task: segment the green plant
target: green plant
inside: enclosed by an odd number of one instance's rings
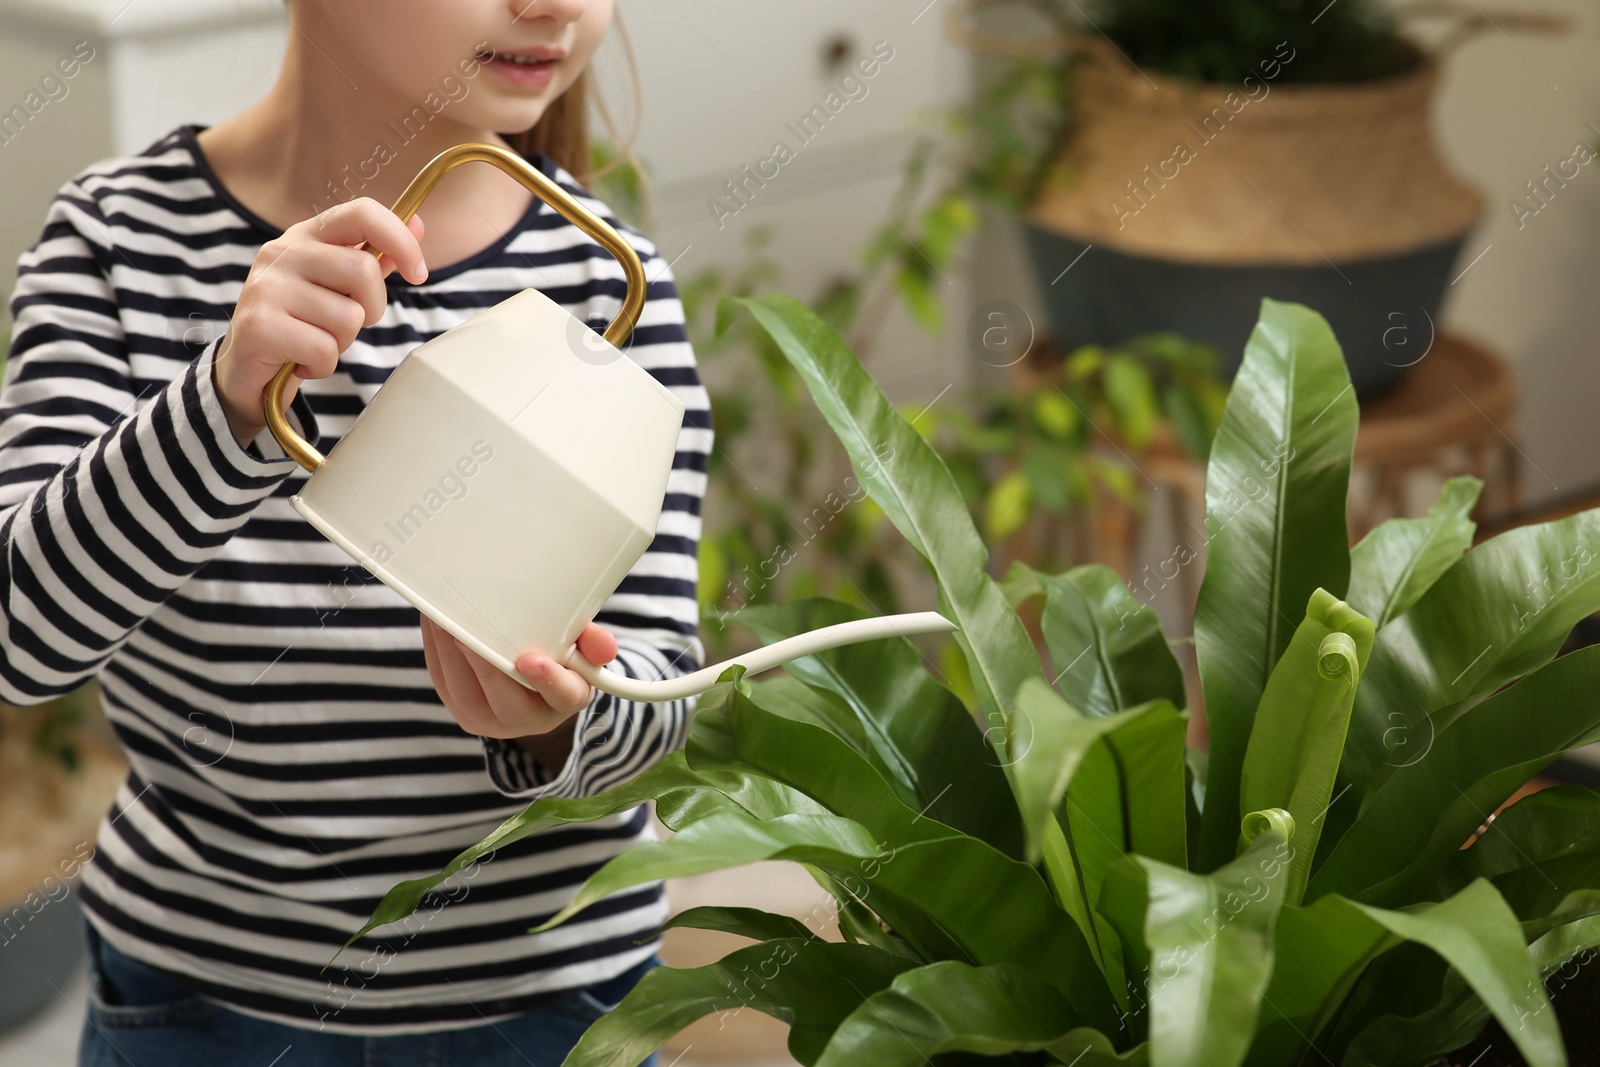
[[[1148,335],[1114,347],[1083,346],[1067,355],[1032,389],[978,387],[968,390],[967,405],[933,405],[915,425],[939,452],[974,514],[981,516],[984,539],[993,544],[1018,531],[1035,511],[1061,516],[1094,510],[1098,488],[1106,490],[1132,508],[1143,506],[1135,465],[1122,447],[1138,453],[1152,444],[1165,421],[1183,450],[1204,461],[1227,393],[1214,373],[1215,352],[1171,333]],[[1033,559],[1034,566],[1055,566],[1058,560]]]
[[[747,257],[737,270],[709,268],[685,277],[679,288],[691,342],[704,367],[717,420],[718,446],[707,468],[722,521],[709,525],[701,540],[699,599],[706,609],[708,649],[731,655],[723,630],[730,612],[749,605],[826,594],[880,613],[893,613],[925,593],[906,594],[897,575],[916,574],[915,558],[856,479],[780,348],[759,325],[746,318],[718,331],[713,309],[726,297],[748,297],[782,282],[781,267],[768,251],[773,231],[755,226],[746,233]],[[1132,462],[1104,445],[1102,430],[1113,432],[1137,453],[1169,422],[1183,448],[1203,460],[1224,396],[1211,349],[1165,333],[1110,347],[1084,346],[1050,369],[1037,391],[970,386],[935,404],[907,403],[901,410],[939,451],[992,540],[1010,535],[1037,509],[1054,515],[1093,508],[1099,488],[1136,507],[1143,503]],[[858,322],[859,283],[847,280],[825,289],[810,306],[839,333]]]
[[[55,761],[68,772],[77,772],[81,762],[79,747],[80,731],[90,715],[88,700],[92,689],[86,688],[36,707],[23,708],[0,706],[0,748],[10,743],[25,748],[32,758]]]
[[[836,589],[839,599],[879,613],[897,612],[907,600],[894,576],[917,572],[914,555],[856,479],[779,346],[754,320],[741,319],[722,332],[715,330],[712,310],[721,297],[747,297],[782,280],[778,267],[764,252],[771,232],[757,229],[749,237],[753,254],[737,274],[706,270],[687,279],[680,292],[699,359],[722,370],[710,387],[718,428],[718,450],[709,464],[719,511],[733,519],[710,525],[701,540],[699,596],[715,639],[733,611],[749,605],[807,597]],[[1144,449],[1167,419],[1183,447],[1203,460],[1220,411],[1225,390],[1213,373],[1214,352],[1170,334],[1145,337],[1110,349],[1085,345],[1048,369],[1035,389],[969,387],[950,402],[903,405],[902,412],[939,452],[990,541],[1008,537],[1036,510],[1056,515],[1092,510],[1098,490],[1106,490],[1132,507],[1143,503],[1132,463],[1116,448]],[[838,330],[849,320],[824,298],[812,308]],[[1123,444],[1108,446],[1101,431],[1114,432]],[[758,463],[775,455],[783,461],[763,468]]]
[[[1260,76],[1262,61],[1285,60],[1278,47],[1286,42],[1294,59],[1281,65],[1281,80],[1300,83],[1357,81],[1394,75],[1415,65],[1418,54],[1395,33],[1395,13],[1373,0],[1229,0],[1082,0],[1005,0],[1004,6],[1031,7],[1064,34],[1102,33],[1127,59],[1142,68],[1210,83],[1238,83],[1250,75]]]
[[[689,276],[680,287],[691,341],[702,365],[716,418],[717,447],[708,461],[708,473],[719,521],[708,522],[699,546],[699,595],[708,654],[731,654],[725,628],[728,613],[745,605],[832,592],[860,606],[889,614],[900,610],[902,595],[892,574],[905,547],[884,524],[882,512],[859,484],[779,349],[765,333],[741,321],[723,332],[715,329],[715,309],[721,298],[749,296],[782,280],[778,264],[765,253],[772,231],[755,227],[746,234],[751,255],[739,270],[729,273],[713,268]],[[818,313],[842,323],[839,305],[826,296],[814,303]]]
[[[568,1065],[633,1064],[696,1017],[749,1006],[790,1023],[790,1049],[803,1064],[915,1064],[952,1051],[1033,1063],[1178,1065],[1424,1064],[1465,1043],[1494,1016],[1533,1065],[1567,1062],[1542,977],[1600,941],[1600,794],[1572,786],[1515,803],[1462,851],[1487,817],[1555,755],[1600,736],[1600,649],[1553,658],[1574,621],[1600,608],[1600,572],[1590,545],[1600,511],[1514,530],[1470,549],[1476,482],[1456,480],[1426,518],[1387,522],[1351,550],[1343,513],[1358,412],[1338,346],[1320,315],[1266,300],[1211,448],[1207,487],[1209,559],[1194,627],[1213,749],[1186,752],[1183,680],[1154,614],[1110,572],[1092,565],[1052,576],[1018,565],[997,583],[949,470],[886,399],[834,331],[796,300],[775,295],[739,301],[791,361],[885,514],[928,565],[967,672],[972,708],[936,680],[909,641],[861,643],[793,661],[785,674],[757,683],[733,666],[701,704],[685,749],[606,795],[535,803],[433,877],[396,885],[351,943],[411,913],[427,890],[484,853],[528,834],[650,801],[676,835],[610,860],[541,930],[569,920],[606,895],[646,881],[774,859],[802,863],[835,898],[844,943],[827,942],[799,920],[746,907],[696,907],[670,924],[730,931],[756,942],[702,968],[656,970],[582,1038]],[[851,605],[815,599],[743,610],[737,618],[767,641],[863,614]],[[1042,595],[1047,670],[1015,607]]]

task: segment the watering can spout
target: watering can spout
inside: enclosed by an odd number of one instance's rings
[[[851,643],[881,638],[953,631],[959,628],[935,610],[884,616],[839,623],[791,637],[676,678],[654,681],[634,679],[592,664],[572,645],[562,660],[563,664],[581,675],[595,688],[624,699],[643,702],[664,702],[700,694],[712,688],[725,670],[734,665],[744,666],[748,674],[757,674],[800,657]]]

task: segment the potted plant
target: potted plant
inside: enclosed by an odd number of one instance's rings
[[[567,1064],[634,1064],[694,1018],[749,1006],[790,1023],[790,1050],[804,1064],[917,1064],[947,1051],[1074,1064],[1429,1064],[1472,1039],[1492,1015],[1529,1063],[1550,1067],[1568,1062],[1544,979],[1600,943],[1600,794],[1573,786],[1534,795],[1488,817],[1552,758],[1600,734],[1600,650],[1554,657],[1574,622],[1600,608],[1600,511],[1511,531],[1471,548],[1475,482],[1456,480],[1426,518],[1388,522],[1350,549],[1343,512],[1358,411],[1339,348],[1324,320],[1305,308],[1265,301],[1209,454],[1206,534],[1209,559],[1193,628],[1213,744],[1209,753],[1186,750],[1183,680],[1154,614],[1112,572],[1090,566],[1051,576],[1017,565],[998,583],[950,472],[871,380],[838,336],[797,300],[769,295],[739,302],[771,335],[809,390],[881,507],[933,572],[966,672],[940,680],[909,642],[856,644],[792,662],[786,674],[756,683],[734,666],[699,708],[686,749],[604,795],[534,803],[433,877],[396,885],[350,943],[378,944],[377,928],[411,914],[426,891],[475,858],[522,836],[652,801],[674,836],[609,861],[543,929],[632,884],[770,859],[801,862],[834,897],[844,942],[822,941],[807,922],[746,907],[703,907],[675,916],[671,925],[726,930],[755,942],[704,968],[655,970],[578,1044]],[[766,640],[863,614],[851,605],[820,599],[746,609],[739,618]],[[1042,594],[1046,656],[1027,638],[1016,607]],[[875,466],[879,442],[893,445],[894,462]]]
[[[1549,28],[1553,20],[1519,13],[1484,14],[1476,5],[1419,4],[1401,12],[1455,19],[1463,29],[1431,53],[1397,32],[1395,14],[1375,0],[1083,0],[982,0],[967,7],[1026,7],[1044,16],[1052,30],[1027,42],[1032,54],[1062,54],[1070,85],[1071,121],[1048,174],[1024,210],[1027,243],[1057,338],[1063,345],[1118,341],[1153,330],[1173,330],[1236,354],[1250,331],[1261,296],[1300,301],[1322,310],[1340,336],[1358,396],[1369,396],[1396,380],[1412,361],[1384,347],[1385,331],[1402,322],[1418,329],[1435,320],[1464,242],[1482,214],[1482,199],[1447,168],[1432,137],[1430,112],[1441,59],[1451,46],[1476,28]],[[1005,51],[1004,44],[957,21],[959,35],[981,51]]]

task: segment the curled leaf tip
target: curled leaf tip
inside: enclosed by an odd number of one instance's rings
[[[1246,846],[1265,832],[1276,832],[1286,841],[1293,839],[1295,827],[1295,819],[1287,810],[1280,808],[1269,808],[1251,812],[1245,815],[1241,822],[1241,834],[1243,842]]]
[[[1353,677],[1359,673],[1359,659],[1356,643],[1349,634],[1337,630],[1326,635],[1320,643],[1318,653],[1318,672],[1324,679],[1331,680],[1347,674]]]

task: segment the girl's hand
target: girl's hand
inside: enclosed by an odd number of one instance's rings
[[[431,678],[444,704],[467,733],[497,738],[538,740],[529,735],[546,735],[570,722],[590,701],[595,689],[578,673],[537,652],[524,653],[515,666],[539,691],[533,693],[465,646],[423,614],[421,626],[426,661]],[[591,621],[579,635],[577,642],[580,654],[598,667],[616,656],[617,640],[609,630]],[[570,747],[570,735],[560,747]]]
[[[380,320],[389,303],[384,278],[397,267],[408,282],[419,285],[428,276],[419,241],[425,230],[419,215],[404,223],[391,211],[371,198],[364,197],[334,206],[296,225],[262,246],[246,279],[213,369],[215,386],[237,439],[244,447],[264,429],[263,392],[284,363],[298,363],[297,378],[324,378],[334,371],[339,355],[353,343],[359,330]],[[284,403],[291,401],[299,383],[292,380],[285,392]],[[363,249],[362,245],[383,250],[380,259]]]

